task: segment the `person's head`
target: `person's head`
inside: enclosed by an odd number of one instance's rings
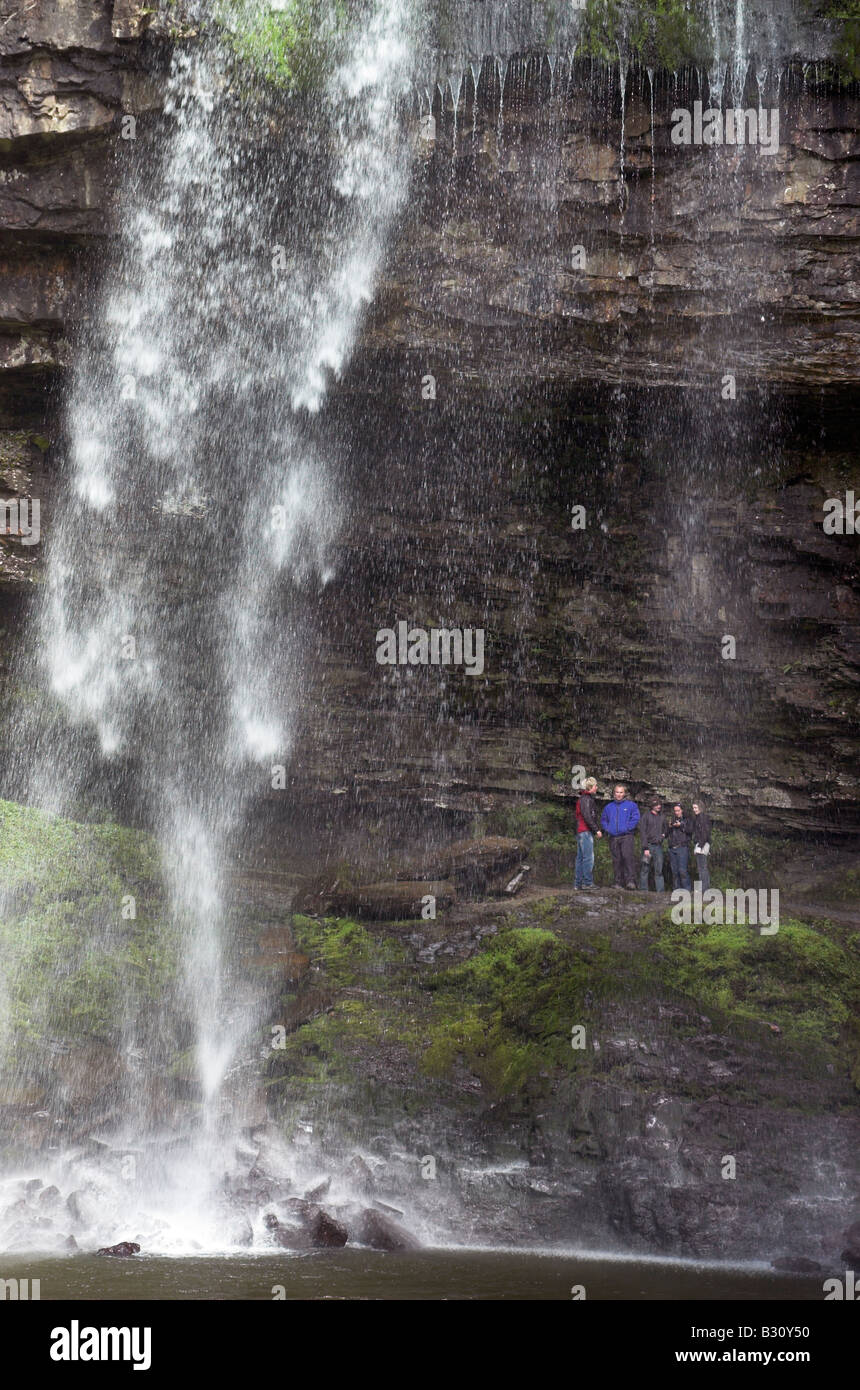
[[[626,795],[627,789],[624,784],[615,784],[613,791],[613,799],[616,801],[621,801]]]
[[[676,803],[673,808],[674,813],[677,819],[683,816],[683,808],[680,803]]]
[[[593,777],[588,777],[584,783],[584,791],[588,794],[594,794],[597,790],[597,780]]]
[[[662,802],[660,798],[654,796],[650,803],[650,808],[652,812],[656,814],[660,812],[662,808]]]
[[[702,798],[700,797],[692,802],[692,811],[696,816],[705,811],[705,804]]]

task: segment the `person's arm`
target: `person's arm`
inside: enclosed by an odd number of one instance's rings
[[[601,816],[600,824],[601,824],[603,830],[610,834],[610,827],[608,818],[610,809],[613,803],[610,802],[605,806]]]
[[[645,840],[645,835],[646,819],[640,814],[639,828],[641,849],[645,858],[650,858],[650,849]]]
[[[635,802],[631,802],[630,804],[632,815],[629,824],[629,830],[634,832],[640,821],[640,812],[638,806]]]

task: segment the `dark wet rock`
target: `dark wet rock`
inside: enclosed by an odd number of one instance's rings
[[[494,883],[502,892],[510,880],[513,870],[520,869],[527,847],[520,841],[500,836],[487,836],[474,839],[457,841],[441,849],[422,862],[422,870],[425,875],[454,880],[459,888],[467,892],[486,892]]]
[[[420,1249],[420,1242],[387,1215],[376,1209],[367,1208],[363,1211],[356,1224],[356,1236],[361,1243],[375,1249],[395,1253]]]
[[[79,1249],[78,1243],[73,1235],[69,1235],[64,1242],[64,1248],[73,1252]]]
[[[284,1225],[275,1213],[267,1213],[263,1222],[276,1240],[286,1248],[335,1248],[345,1245],[348,1239],[348,1231],[337,1219],[316,1204],[302,1199],[291,1199],[282,1206],[302,1224],[296,1227]]]
[[[289,1225],[284,1223],[273,1213],[268,1213],[264,1218],[264,1225],[277,1245],[284,1249],[298,1251],[313,1248],[310,1233],[306,1226]]]
[[[347,1228],[324,1210],[319,1210],[313,1217],[309,1223],[308,1232],[311,1243],[315,1248],[339,1248],[347,1244],[349,1237]]]
[[[332,911],[373,919],[399,920],[421,917],[422,909],[429,897],[435,899],[435,909],[439,914],[450,908],[456,900],[456,888],[450,881],[406,881],[371,883],[360,887],[338,889],[331,896],[330,903]]]
[[[311,1203],[316,1203],[326,1196],[331,1186],[331,1179],[327,1178],[305,1193],[305,1200]]]
[[[317,1205],[306,1198],[292,1197],[282,1203],[283,1208],[287,1210],[298,1219],[305,1220],[309,1220],[315,1213],[317,1209]]]
[[[124,1258],[133,1256],[139,1253],[141,1248],[139,1244],[134,1242],[124,1241],[109,1247],[100,1248],[96,1253],[99,1255]]]
[[[260,934],[256,943],[255,953],[251,958],[251,963],[256,967],[270,972],[280,977],[288,984],[294,984],[303,979],[310,969],[310,961],[307,955],[297,950],[291,930],[287,927],[268,929]]]
[[[59,1189],[54,1184],[44,1188],[39,1192],[38,1199],[39,1204],[47,1207],[57,1205],[61,1199],[61,1194]]]
[[[314,987],[302,989],[295,997],[280,1002],[272,1020],[284,1028],[287,1034],[294,1032],[305,1024],[324,1013],[331,1007],[334,996],[330,991]]]
[[[841,1255],[842,1259],[856,1268],[860,1268],[860,1221],[855,1221],[844,1231],[842,1239],[846,1243]]]
[[[801,1256],[785,1256],[772,1260],[772,1269],[782,1272],[800,1274],[815,1274],[821,1272],[823,1267],[816,1261]]]
[[[112,1094],[123,1075],[123,1061],[114,1047],[97,1042],[87,1042],[72,1047],[55,1058],[53,1068],[58,1087],[58,1093],[64,1104],[72,1111],[94,1106],[108,1093]]]
[[[400,1209],[392,1206],[383,1202],[377,1200],[372,1204],[375,1209],[394,1217],[402,1217],[405,1213]]]
[[[236,1175],[225,1175],[222,1186],[225,1195],[233,1202],[261,1207],[271,1201],[276,1194],[275,1186],[272,1181],[259,1174],[246,1176]]]

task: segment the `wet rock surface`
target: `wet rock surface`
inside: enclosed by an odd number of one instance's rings
[[[369,1208],[362,1213],[356,1226],[358,1240],[363,1244],[375,1249],[394,1253],[419,1249],[421,1243],[383,1212]]]

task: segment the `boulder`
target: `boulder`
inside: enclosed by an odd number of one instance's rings
[[[101,1248],[96,1252],[98,1255],[124,1258],[133,1256],[140,1252],[141,1246],[134,1242],[124,1241],[116,1244],[110,1247],[105,1247]]]
[[[518,840],[499,836],[489,836],[480,838],[457,841],[421,861],[421,873],[447,880],[453,880],[457,888],[469,892],[484,892],[488,886],[504,879],[503,888],[520,868],[525,857],[526,846]],[[416,868],[415,863],[399,877],[409,877]]]
[[[308,1230],[311,1243],[315,1248],[340,1248],[347,1244],[349,1236],[348,1229],[321,1208],[311,1220]]]
[[[368,1208],[362,1212],[356,1227],[357,1238],[361,1243],[374,1249],[394,1253],[400,1253],[420,1249],[420,1242],[392,1219],[378,1210]]]
[[[434,897],[436,913],[448,909],[456,899],[456,886],[448,881],[399,881],[374,883],[355,888],[340,888],[330,898],[331,907],[336,913],[380,920],[392,920],[420,918],[427,897]]]
[[[293,1226],[282,1223],[274,1213],[267,1213],[264,1218],[264,1225],[270,1233],[273,1240],[280,1248],[291,1250],[307,1250],[311,1248],[311,1239],[306,1226]]]

